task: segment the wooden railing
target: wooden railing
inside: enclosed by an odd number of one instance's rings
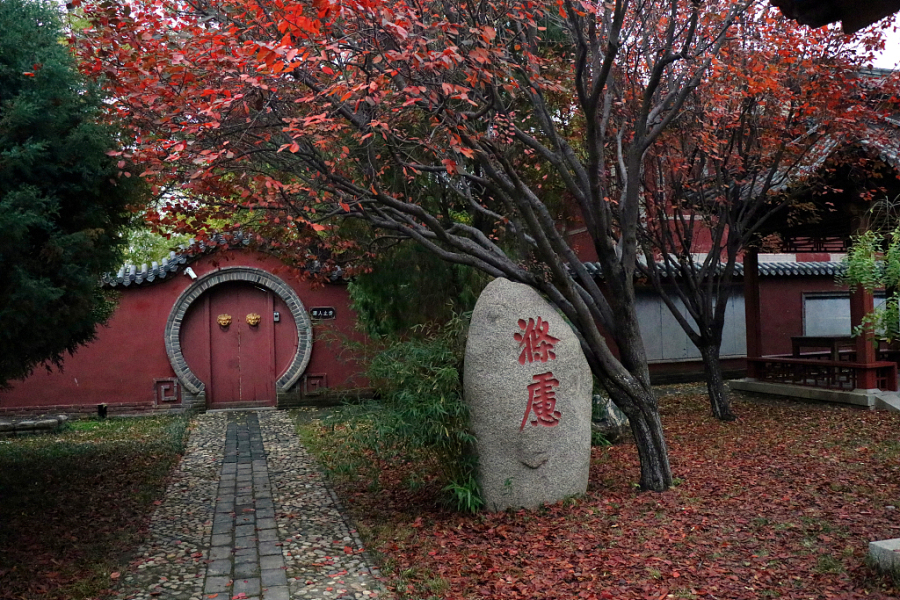
[[[881,361],[869,364],[843,361],[825,360],[810,358],[795,358],[788,356],[768,356],[759,358],[748,358],[748,377],[762,381],[847,391],[871,385],[861,386],[860,382],[874,382],[876,387],[883,390],[897,391],[897,362]]]

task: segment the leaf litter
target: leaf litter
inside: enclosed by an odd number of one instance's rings
[[[708,399],[697,384],[660,388],[660,403],[676,485],[665,493],[642,493],[634,487],[640,472],[633,444],[593,448],[589,490],[584,496],[530,510],[462,515],[439,506],[440,484],[432,464],[367,454],[378,480],[363,476],[335,477],[335,484],[363,534],[368,550],[379,562],[398,598],[507,599],[786,598],[898,598],[900,580],[878,573],[866,563],[868,541],[897,537],[900,512],[900,414],[734,394],[738,422],[721,423],[709,415]],[[309,426],[318,442],[312,445],[328,468],[328,449],[339,448],[341,428]],[[413,472],[419,485],[407,485]]]

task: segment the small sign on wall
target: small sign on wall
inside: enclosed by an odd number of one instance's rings
[[[335,319],[336,315],[336,309],[333,307],[314,307],[309,309],[309,314],[311,319],[316,320],[328,320]]]

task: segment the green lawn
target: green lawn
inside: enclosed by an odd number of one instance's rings
[[[142,417],[70,422],[61,433],[19,438],[0,439],[0,599],[80,599],[96,597],[111,584],[110,575],[138,545],[154,505],[164,492],[166,478],[182,451],[186,435],[187,420],[179,417]]]

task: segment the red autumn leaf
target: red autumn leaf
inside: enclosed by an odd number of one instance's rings
[[[454,160],[450,159],[443,159],[441,162],[445,167],[448,174],[453,175],[457,173],[457,164]]]

